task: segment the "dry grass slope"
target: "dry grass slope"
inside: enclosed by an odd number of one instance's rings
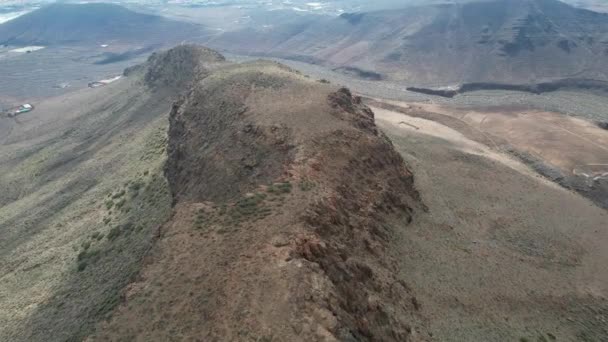
[[[0,319],[4,322],[0,328],[0,341],[43,341],[80,340],[90,334],[98,321],[107,318],[122,298],[124,288],[137,274],[160,225],[168,219],[171,211],[171,195],[162,170],[166,158],[168,114],[181,88],[177,86],[196,75],[190,70],[185,70],[177,83],[150,82],[145,76],[166,76],[169,72],[156,64],[157,55],[143,67],[132,71],[129,77],[107,87],[86,90],[40,103],[36,111],[16,119],[0,118],[0,124],[8,128],[0,146],[0,206],[0,252],[2,256],[0,288]],[[218,61],[216,54],[209,58],[207,49],[192,48],[184,56],[183,47],[174,51],[172,58],[164,59],[166,67],[173,72],[196,62],[200,66]]]

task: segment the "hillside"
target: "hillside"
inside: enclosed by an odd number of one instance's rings
[[[216,47],[242,53],[278,56],[320,63],[336,68],[350,67],[363,73],[376,72],[386,79],[404,81],[410,84],[440,86],[469,82],[529,83],[569,77],[599,79],[606,80],[606,44],[608,40],[608,15],[575,8],[557,0],[491,0],[450,4],[421,6],[398,10],[356,13],[346,13],[336,18],[312,20],[297,31],[287,31],[278,26],[269,32],[250,29],[227,33],[210,43]],[[293,32],[288,37],[275,32]]]
[[[313,340],[325,337],[403,341],[425,331],[406,286],[398,285],[395,277],[398,261],[392,251],[390,235],[410,223],[414,212],[423,208],[412,185],[413,177],[386,137],[376,129],[371,111],[347,90],[313,80],[272,62],[229,64],[216,52],[192,46],[182,46],[153,56],[143,65],[125,70],[126,78],[106,87],[74,93],[67,97],[41,103],[31,117],[21,117],[19,123],[2,119],[1,172],[1,249],[3,256],[0,304],[3,313],[0,339],[15,341],[79,340],[94,332],[90,339],[170,339],[178,329],[183,336],[202,339],[218,337],[237,339],[274,337],[283,340]],[[374,297],[377,303],[370,307],[367,299]]]
[[[104,324],[93,340],[115,339],[121,336],[145,340],[168,340],[176,330],[184,337],[201,340],[278,340],[282,341],[355,340],[408,341],[425,332],[407,288],[396,283],[395,273],[399,264],[390,241],[395,232],[410,223],[414,211],[423,208],[413,187],[413,178],[388,140],[375,126],[372,112],[347,90],[308,79],[281,65],[269,62],[254,62],[222,67],[198,82],[192,92],[173,107],[170,117],[168,156],[165,172],[175,203],[173,218],[161,229],[161,236],[141,276],[130,288],[126,302],[108,324]]]
[[[0,340],[20,342],[73,341],[159,341],[182,340],[221,341],[600,341],[608,332],[608,292],[606,212],[583,197],[537,175],[532,169],[496,148],[492,136],[468,127],[460,113],[432,105],[411,104],[364,100],[346,88],[312,78],[281,64],[268,61],[232,63],[215,51],[198,46],[184,45],[152,55],[144,64],[126,69],[123,78],[104,87],[77,91],[38,103],[34,112],[15,118],[0,118],[0,315]],[[560,150],[542,142],[551,141],[555,130],[528,124],[539,115],[522,115],[509,134],[538,131],[548,137],[528,140],[543,151]],[[585,132],[590,125],[544,113],[545,122]],[[496,111],[484,129],[496,128],[519,115]],[[474,123],[483,114],[462,110]],[[578,152],[563,153],[577,164]]]
[[[81,340],[90,333],[97,322],[107,317],[121,300],[124,287],[138,274],[143,259],[158,233],[158,229],[171,215],[171,199],[170,190],[163,174],[168,124],[167,116],[175,99],[193,82],[195,74],[191,68],[184,70],[179,66],[197,65],[200,74],[223,60],[215,51],[181,45],[169,54],[154,55],[144,67],[131,71],[132,75],[105,87],[82,90],[38,103],[35,111],[17,118],[0,118],[0,250],[2,261],[0,265],[0,341],[52,341]],[[156,82],[166,78],[169,73],[178,83]],[[167,68],[158,68],[160,61]],[[171,55],[170,61],[162,58]]]
[[[69,4],[57,3],[49,5],[0,25],[0,45],[47,45],[70,44],[84,44],[95,45],[113,43],[121,43],[156,44],[171,41],[175,44],[181,40],[200,36],[204,32],[202,26],[174,21],[151,15],[134,12],[118,5],[101,3],[81,4]]]

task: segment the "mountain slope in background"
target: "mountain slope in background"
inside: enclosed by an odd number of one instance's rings
[[[106,43],[113,41],[124,43],[162,43],[200,36],[205,31],[197,25],[169,20],[158,16],[138,13],[114,4],[92,4],[53,4],[24,15],[0,25],[0,44],[13,45],[50,45],[79,43],[98,44]]]
[[[337,18],[311,21],[288,36],[273,32],[287,32],[278,27],[269,33],[252,30],[227,33],[212,42],[213,46],[237,52],[280,56],[327,64],[334,67],[349,67],[379,73],[388,79],[428,85],[446,85],[454,83],[487,81],[510,83],[523,83],[569,77],[607,79],[608,29],[608,15],[575,8],[556,0],[493,0],[465,3],[414,7],[402,10],[344,14]]]

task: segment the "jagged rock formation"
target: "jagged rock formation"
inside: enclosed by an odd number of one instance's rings
[[[254,62],[243,64],[224,64],[196,79],[192,88],[173,108],[170,117],[168,159],[165,170],[175,203],[173,218],[166,224],[142,274],[127,292],[125,305],[121,306],[109,323],[102,325],[93,339],[124,337],[152,340],[166,340],[174,336],[203,340],[252,340],[311,341],[319,340],[398,341],[425,340],[424,320],[417,313],[419,305],[406,284],[397,277],[399,262],[392,247],[392,236],[411,223],[415,212],[424,209],[413,186],[413,177],[388,139],[376,128],[372,111],[347,90],[311,80],[279,64],[268,62]]]

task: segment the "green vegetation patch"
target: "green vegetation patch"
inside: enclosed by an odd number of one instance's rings
[[[77,265],[77,270],[80,272],[85,270],[88,265],[96,262],[100,257],[100,250],[96,249],[88,249],[88,248],[79,252],[77,259],[78,264]]]
[[[121,190],[114,194],[112,194],[111,198],[114,199],[120,198],[124,196],[126,192],[123,188],[122,190]]]
[[[292,190],[292,184],[289,182],[284,182],[282,183],[276,183],[271,185],[267,187],[267,192],[271,194],[286,194],[291,192]]]
[[[299,187],[301,191],[309,191],[315,188],[316,184],[310,180],[304,179],[305,180],[301,180],[299,184]]]
[[[196,230],[201,229],[208,228],[214,225],[220,225],[219,233],[226,233],[225,226],[231,227],[238,226],[244,223],[257,221],[265,218],[269,216],[273,213],[272,207],[274,202],[279,201],[283,201],[283,196],[291,191],[292,187],[290,183],[278,183],[267,187],[265,191],[260,191],[252,194],[248,194],[231,204],[224,203],[215,205],[209,209],[200,209],[195,215],[193,219],[193,225]]]

